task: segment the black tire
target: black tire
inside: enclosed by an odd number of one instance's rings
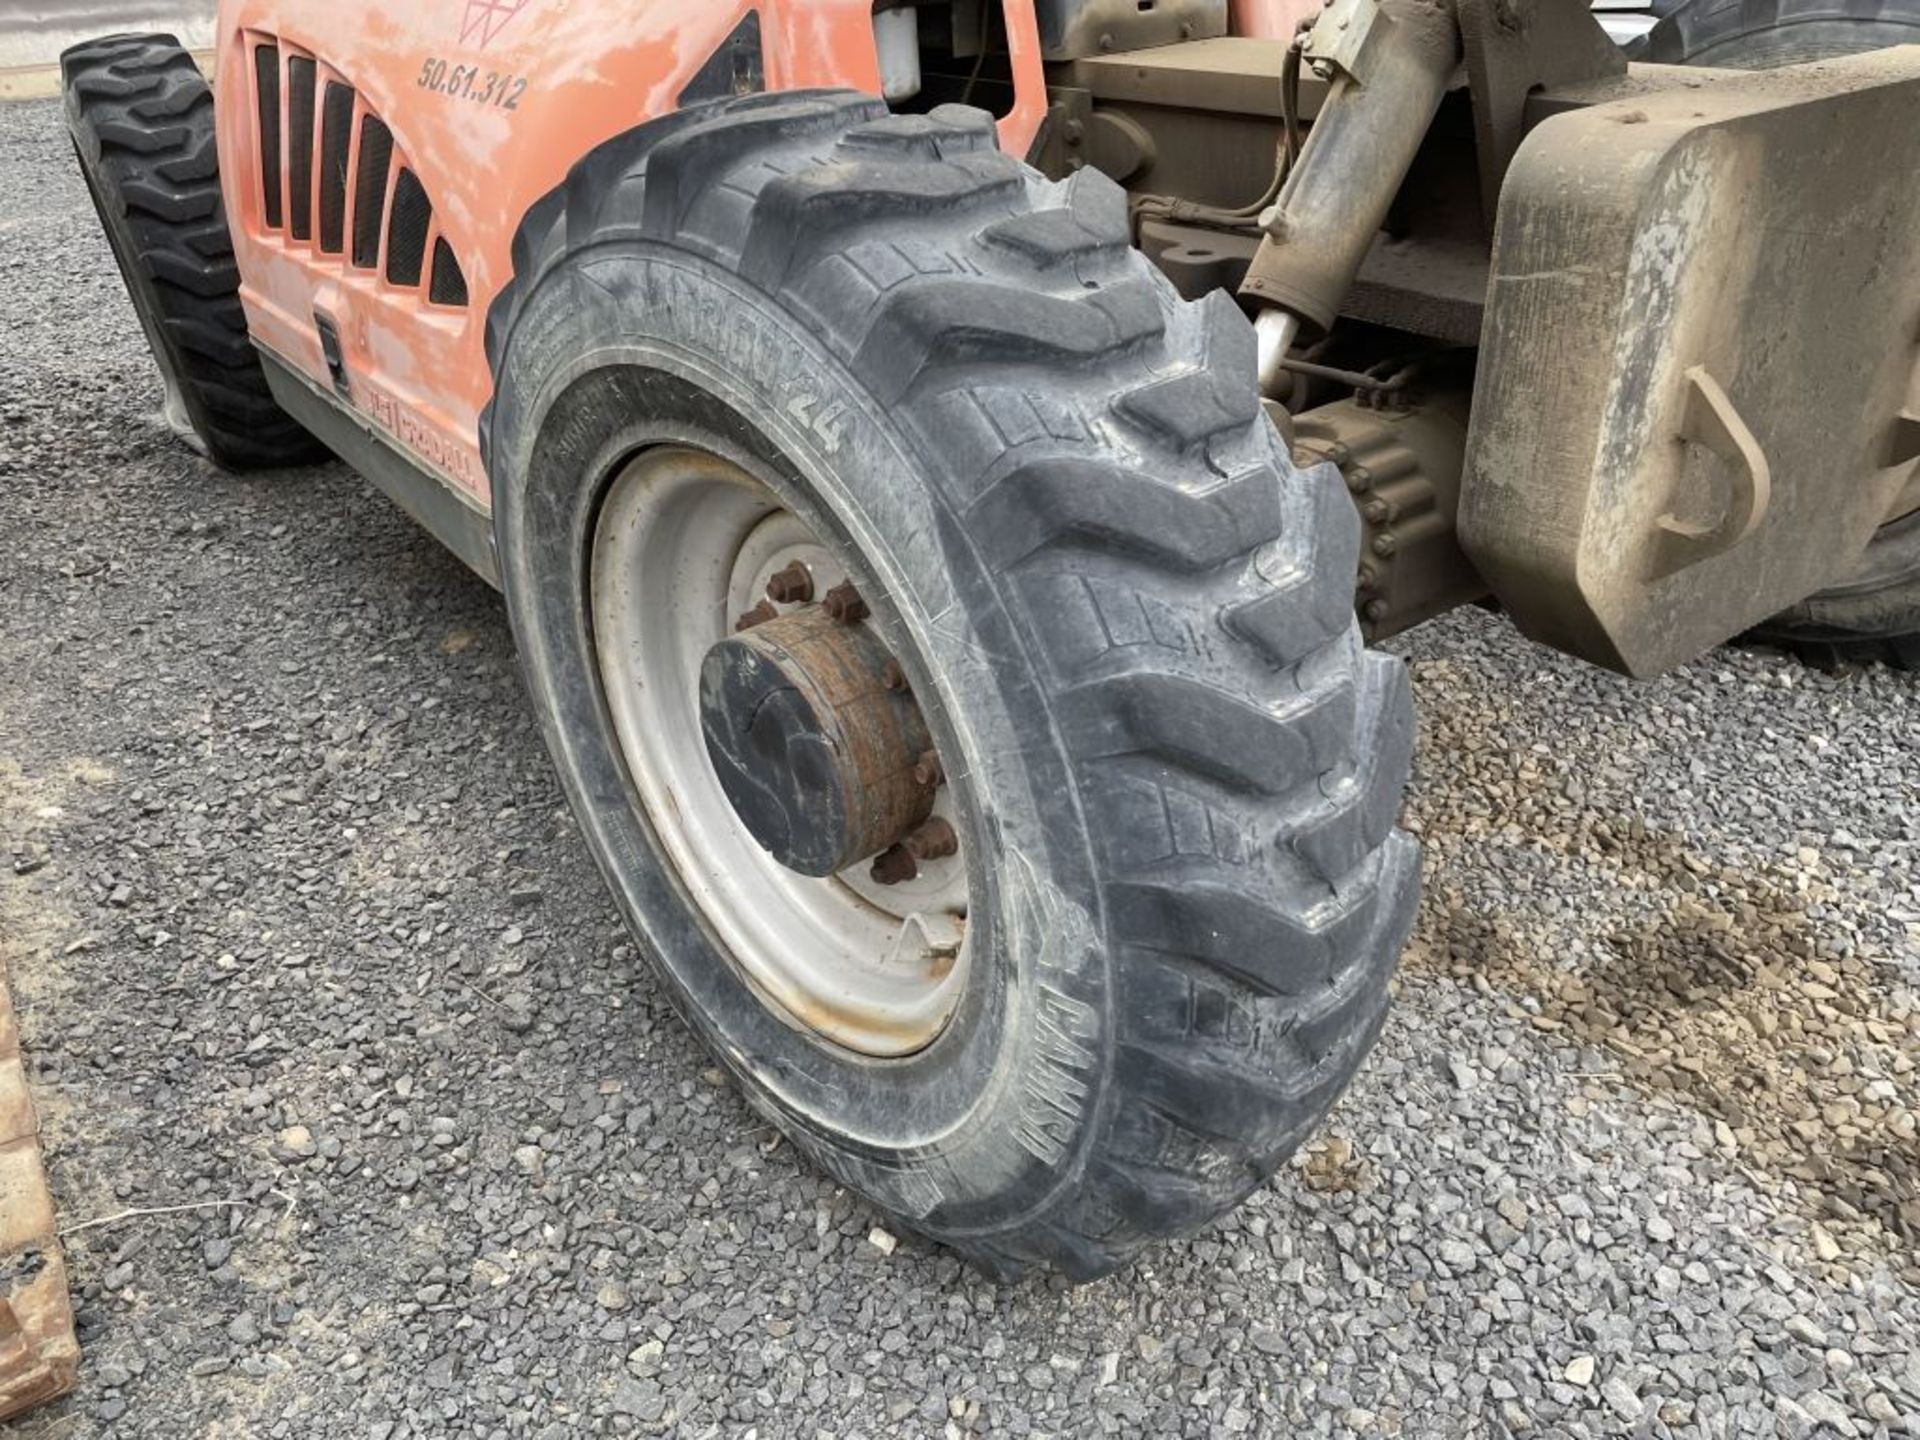
[[[67,119],[82,173],[166,386],[168,424],[191,445],[220,466],[243,469],[299,464],[325,458],[327,451],[276,404],[250,340],[239,294],[239,278],[219,185],[212,91],[192,59],[172,35],[123,35],[94,40],[67,50],[61,58]]]
[[[1883,663],[1895,669],[1920,671],[1920,512],[1883,527],[1870,544],[1862,564],[1848,583],[1820,592],[1756,628],[1748,638],[1754,642],[1780,647],[1819,667],[1831,670],[1850,665]]]
[[[1416,847],[1394,827],[1413,746],[1409,688],[1399,661],[1362,650],[1351,611],[1356,519],[1332,467],[1299,473],[1257,404],[1252,328],[1224,294],[1186,304],[1130,244],[1124,193],[1092,170],[1056,185],[999,151],[989,116],[956,106],[907,117],[849,92],[799,92],[722,101],[666,117],[597,148],[526,219],[514,245],[515,275],[488,317],[497,398],[482,422],[506,593],[525,672],[565,785],[598,860],[685,1016],[760,1109],[834,1177],[1000,1276],[1039,1262],[1083,1281],[1111,1270],[1153,1239],[1193,1232],[1259,1186],[1317,1124],[1375,1039],[1417,895]],[[842,549],[948,760],[964,842],[981,861],[968,923],[983,940],[957,1013],[929,1047],[903,1060],[865,1061],[780,1021],[717,950],[630,798],[586,631],[584,546],[604,479],[618,459],[659,440],[697,443],[752,469]],[[845,405],[835,448],[789,417],[823,394]],[[864,554],[848,538],[852,518],[887,554]]]
[[[1638,58],[1660,63],[1762,69],[1827,59],[1920,40],[1920,0],[1765,0],[1682,0],[1645,38]],[[1847,582],[1818,593],[1756,627],[1743,639],[1784,649],[1821,668],[1880,662],[1903,670],[1920,670],[1920,515],[1883,527]]]
[[[1683,0],[1661,19],[1638,46],[1636,56],[1648,62],[1757,69],[1810,62],[1920,40],[1920,0]]]

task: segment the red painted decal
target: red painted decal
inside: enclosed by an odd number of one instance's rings
[[[530,0],[468,0],[460,38],[462,44],[470,44],[483,49],[490,43],[502,28],[528,4]]]

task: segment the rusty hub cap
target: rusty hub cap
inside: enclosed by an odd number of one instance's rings
[[[893,679],[901,669],[871,628],[838,622],[817,606],[806,606],[713,645],[703,662],[700,691],[702,728],[709,757],[736,814],[764,848],[785,867],[814,878],[829,876],[904,840],[931,815],[936,788],[915,778],[918,759],[930,742],[917,706]]]
[[[771,491],[733,464],[691,449],[664,447],[642,453],[614,476],[595,527],[590,575],[593,632],[603,690],[639,807],[709,931],[760,997],[786,1019],[849,1049],[881,1057],[911,1054],[934,1040],[953,1012],[968,973],[968,858],[953,821],[952,792],[915,697],[842,563]]]

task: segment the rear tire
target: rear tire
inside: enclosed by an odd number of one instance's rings
[[[1920,40],[1920,0],[1752,0],[1684,0],[1661,19],[1634,51],[1636,58],[1653,63],[1698,65],[1742,69],[1766,69],[1836,57]]]
[[[1848,665],[1883,663],[1895,669],[1920,671],[1920,512],[1884,526],[1872,540],[1863,561],[1850,581],[1815,595],[1757,627],[1748,638],[1759,643],[1781,647],[1820,668],[1832,670]]]
[[[91,41],[67,50],[61,59],[68,124],[84,178],[165,385],[167,424],[194,448],[224,468],[246,469],[307,463],[327,457],[325,448],[277,405],[249,337],[239,292],[239,277],[219,185],[212,91],[191,57],[171,35],[123,35]]]
[[[1113,1269],[1151,1241],[1197,1230],[1264,1182],[1316,1125],[1374,1041],[1416,899],[1417,851],[1394,825],[1413,745],[1409,692],[1399,661],[1362,650],[1350,607],[1358,524],[1332,467],[1299,472],[1257,403],[1251,326],[1224,295],[1186,304],[1130,244],[1124,193],[1092,170],[1055,185],[998,151],[990,117],[955,106],[909,117],[843,91],[753,96],[680,111],[599,147],[529,214],[514,244],[515,275],[488,318],[497,396],[483,423],[504,583],[523,666],[561,775],[594,854],[682,1012],[756,1106],[835,1178],[1001,1276],[1038,1262],[1085,1281]],[[944,1028],[922,1049],[887,1060],[852,1052],[762,998],[717,934],[710,895],[727,877],[669,860],[674,818],[642,801],[622,754],[588,616],[598,509],[633,456],[692,446],[752,474],[835,553],[904,671],[944,761],[969,884],[966,984]],[[689,768],[673,807],[695,806],[713,782]]]

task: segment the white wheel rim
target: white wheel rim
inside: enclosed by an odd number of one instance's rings
[[[829,548],[765,486],[740,468],[711,454],[678,446],[642,451],[613,478],[596,523],[590,569],[592,620],[600,679],[636,798],[681,885],[733,962],[761,997],[790,1022],[861,1054],[896,1058],[922,1049],[938,1035],[958,1002],[968,965],[966,852],[923,863],[918,878],[888,887],[872,881],[866,860],[825,880],[800,876],[763,850],[733,811],[708,758],[699,718],[699,667],[709,647],[733,633],[736,618],[765,598],[768,578],[797,558],[810,568],[816,597],[848,576]],[[933,812],[952,820],[949,790],[941,788]]]

